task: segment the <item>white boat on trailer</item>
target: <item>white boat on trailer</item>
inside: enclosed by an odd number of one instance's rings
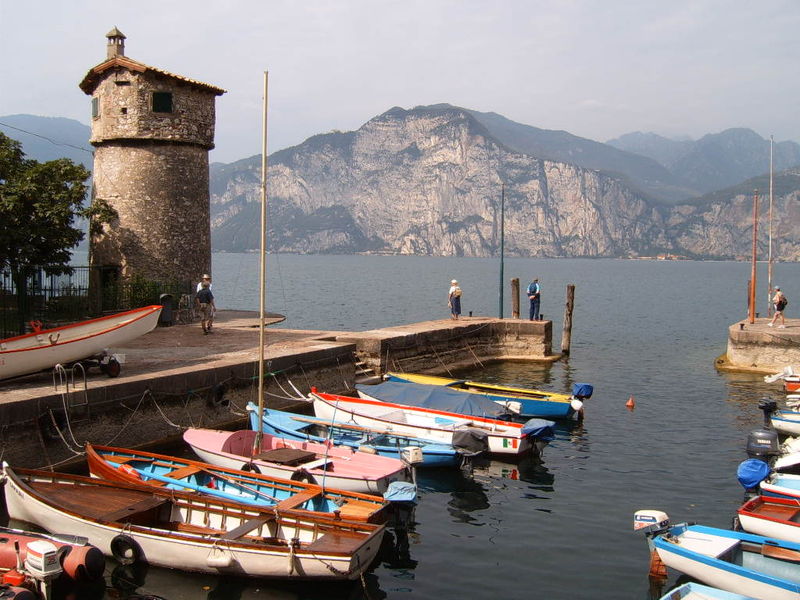
[[[19,336],[0,340],[0,380],[33,373],[51,368],[58,364],[66,365],[89,359],[93,360],[110,376],[119,375],[119,362],[107,354],[107,349],[127,342],[146,334],[156,326],[162,309],[161,305],[152,305],[141,308],[50,329],[34,328],[33,332]]]

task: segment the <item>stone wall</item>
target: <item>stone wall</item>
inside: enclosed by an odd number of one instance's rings
[[[358,358],[378,373],[390,371],[419,372],[433,372],[468,366],[480,365],[483,361],[500,360],[535,360],[548,361],[557,358],[552,355],[552,321],[505,320],[490,319],[477,322],[450,323],[445,327],[437,329],[425,324],[419,328],[394,328],[336,336],[337,341],[355,343]]]
[[[753,325],[743,321],[730,326],[727,348],[727,368],[733,370],[740,368],[746,370],[755,370],[767,373],[776,373],[781,371],[787,366],[793,366],[796,372],[800,372],[800,333],[796,333],[800,328],[796,326],[781,330],[775,329],[766,329],[766,320]]]
[[[208,163],[208,152],[200,146],[131,141],[102,144],[95,152],[94,184],[96,197],[106,200],[118,213],[118,220],[104,227],[104,235],[92,240],[91,263],[96,266],[121,265],[124,278],[140,275],[152,280],[189,282],[198,281],[204,272],[210,272],[211,262]]]
[[[99,103],[99,112],[92,120],[92,134],[91,143],[97,145],[110,140],[136,139],[159,140],[198,145],[206,149],[212,149],[214,145],[215,111],[215,94],[210,90],[150,71],[140,73],[119,68],[102,80],[92,95]],[[166,113],[152,111],[152,95],[155,91],[172,93],[172,112]]]

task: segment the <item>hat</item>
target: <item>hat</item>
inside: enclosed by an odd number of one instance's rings
[[[457,280],[453,279],[452,281],[451,279],[451,284],[455,285],[456,284],[458,283]]]
[[[209,279],[212,277],[208,274],[204,274],[202,277],[202,279]]]
[[[777,286],[774,288],[776,291],[780,291],[781,288]]]

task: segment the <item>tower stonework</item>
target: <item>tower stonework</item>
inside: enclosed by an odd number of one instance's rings
[[[214,148],[215,99],[226,90],[134,61],[124,55],[124,35],[115,28],[108,33],[107,60],[91,69],[80,84],[80,88],[92,98],[91,144],[95,147],[93,175],[93,201],[105,200],[118,214],[112,223],[104,225],[102,233],[91,237],[90,265],[101,267],[117,267],[124,280],[138,275],[153,281],[184,283],[195,281],[211,267],[208,151]]]

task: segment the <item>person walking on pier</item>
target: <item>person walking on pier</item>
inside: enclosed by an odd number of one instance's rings
[[[529,285],[526,292],[530,301],[530,307],[529,320],[540,320],[540,286],[538,282],[538,278],[534,278],[532,282]]]
[[[768,325],[770,327],[774,326],[774,325],[779,316],[781,323],[777,328],[785,328],[785,321],[783,312],[788,302],[785,295],[782,292],[780,288],[776,286],[775,290],[775,294],[773,298],[774,308],[774,314],[772,320]]]
[[[211,276],[208,274],[204,274],[201,281],[197,284],[196,288],[196,292],[200,292],[202,288],[203,282],[208,282],[209,286],[209,289],[213,289],[213,285],[211,281]]]
[[[216,309],[213,295],[210,289],[210,283],[207,281],[202,281],[200,290],[196,295],[196,299],[199,309],[201,317],[201,324],[204,335],[210,334],[213,321],[213,316]]]
[[[461,298],[462,292],[458,284],[457,280],[453,279],[451,282],[451,286],[448,295],[448,306],[450,307],[451,315],[451,319],[457,320],[461,313]]]

